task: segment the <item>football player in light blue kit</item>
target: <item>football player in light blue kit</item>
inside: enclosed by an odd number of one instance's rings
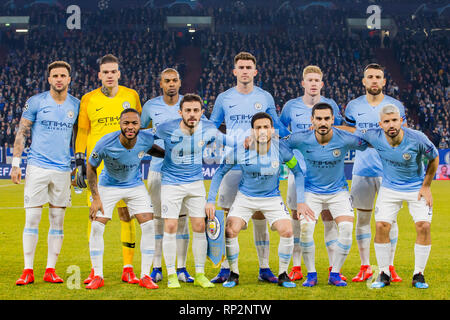
[[[172,68],[166,68],[160,74],[160,87],[164,94],[149,100],[143,105],[141,119],[141,124],[143,128],[147,128],[151,124],[155,133],[158,125],[166,121],[174,119],[181,119],[179,112],[179,104],[183,96],[179,94],[181,84],[181,80],[178,71]],[[164,221],[161,217],[161,167],[164,159],[155,158],[151,160],[147,181],[148,189],[152,203],[154,212],[155,242],[155,253],[153,259],[153,268],[151,276],[154,282],[158,282],[162,280],[162,242],[164,230]],[[180,281],[187,282],[193,282],[194,280],[189,274],[186,269],[186,261],[189,244],[189,231],[188,220],[185,207],[183,208],[179,217],[177,233],[177,274]],[[159,139],[154,142],[161,147],[165,147],[163,141]]]
[[[414,248],[415,264],[412,283],[414,287],[424,289],[429,287],[424,278],[424,272],[431,249],[431,237],[430,228],[432,217],[432,196],[430,187],[439,163],[439,154],[432,142],[420,131],[402,127],[403,118],[398,107],[392,104],[387,104],[380,110],[380,128],[370,129],[365,132],[357,131],[360,136],[373,146],[373,148],[380,156],[383,167],[383,177],[375,208],[376,232],[374,243],[375,252],[380,272],[377,281],[371,285],[375,288],[380,288],[390,284],[390,273],[389,266],[391,253],[390,248],[389,230],[405,200],[408,204],[409,210],[415,224],[417,235]],[[427,171],[424,170],[423,157],[429,160]]]
[[[361,260],[361,265],[359,273],[351,281],[358,282],[364,281],[372,276],[372,270],[370,264],[370,255],[371,229],[370,224],[375,195],[378,191],[380,186],[382,174],[382,166],[380,158],[376,151],[370,148],[364,151],[356,151],[352,175],[352,179],[351,194],[354,208],[356,208],[357,218],[355,233]],[[378,128],[380,119],[379,114],[382,107],[387,104],[393,104],[397,106],[403,119],[405,118],[405,110],[401,102],[389,96],[383,94],[383,89],[386,83],[383,67],[377,64],[369,64],[364,70],[364,77],[362,81],[366,91],[366,95],[361,96],[349,102],[345,110],[345,121],[348,126],[356,127],[357,130],[364,131],[373,128]],[[394,267],[394,258],[398,235],[398,226],[396,222],[392,226],[390,234],[391,244],[391,259],[390,266],[392,281],[398,282],[402,280],[397,274]]]
[[[328,208],[338,227],[338,235],[332,263],[332,269],[329,275],[328,283],[337,286],[347,286],[346,282],[340,278],[339,272],[351,248],[354,215],[344,171],[344,161],[347,151],[353,149],[364,150],[368,144],[360,138],[343,130],[332,127],[334,120],[332,107],[326,103],[320,102],[312,108],[312,122],[314,130],[305,131],[294,133],[286,140],[291,149],[298,149],[303,155],[306,165],[305,190],[305,202],[314,213],[312,216],[301,212],[301,233],[300,240],[304,262],[308,272],[307,279],[302,286],[311,287],[317,285],[317,273],[315,267],[315,258],[314,229],[318,218],[324,207]]]
[[[303,69],[302,80],[301,84],[304,89],[304,96],[289,100],[284,106],[279,120],[294,133],[301,131],[310,130],[312,125],[311,120],[311,114],[312,108],[316,103],[325,102],[332,106],[335,120],[334,124],[339,126],[342,122],[339,108],[334,100],[321,96],[320,92],[324,84],[322,80],[323,76],[321,69],[318,66],[310,65]],[[297,216],[296,209],[297,205],[294,179],[291,173],[288,177],[287,205],[291,209],[293,220],[292,219],[294,238],[293,266],[289,276],[292,281],[303,279],[301,268],[300,221],[295,217]],[[329,271],[331,271],[331,264],[334,253],[338,230],[329,210],[324,210],[321,214],[324,225],[324,235],[329,261]],[[294,150],[294,154],[298,161],[304,173],[306,170],[306,166],[302,155],[299,150]],[[342,274],[341,276],[345,281],[346,279]]]
[[[120,116],[120,130],[105,135],[97,142],[90,156],[87,166],[87,177],[93,200],[90,209],[90,218],[92,222],[89,244],[91,261],[94,272],[94,278],[85,288],[90,289],[98,289],[104,285],[103,272],[104,241],[103,236],[106,224],[112,217],[113,211],[117,203],[122,200],[126,203],[131,217],[135,217],[139,223],[142,231],[140,247],[141,251],[141,277],[138,285],[150,289],[155,289],[159,287],[151,280],[150,271],[152,263],[155,243],[152,206],[140,171],[141,161],[145,154],[153,148],[155,138],[151,130],[140,130],[141,126],[139,112],[131,108],[123,110]],[[97,169],[104,160],[104,167],[97,182]]]
[[[200,119],[204,112],[202,108],[203,102],[199,96],[194,94],[185,94],[180,103],[180,112],[181,118],[164,122],[157,127],[156,135],[164,141],[165,156],[161,170],[161,216],[164,220],[163,253],[168,275],[168,288],[180,288],[179,280],[175,272],[176,234],[178,226],[178,219],[181,207],[185,206],[190,218],[193,234],[192,248],[194,257],[195,269],[194,285],[198,285],[204,288],[209,288],[215,286],[204,276],[204,268],[207,252],[207,242],[205,230],[205,212],[206,194],[203,179],[202,165],[203,151],[208,143],[215,142],[220,145],[235,145],[233,137],[227,137],[220,132],[211,121]]]
[[[16,285],[26,285],[34,282],[33,266],[36,247],[38,239],[38,230],[42,212],[42,207],[45,203],[49,203],[49,216],[50,228],[48,234],[48,255],[44,281],[55,283],[62,283],[63,281],[55,272],[56,261],[61,249],[64,235],[63,228],[64,216],[66,207],[70,206],[71,182],[71,156],[70,151],[73,128],[78,116],[80,101],[68,93],[68,86],[71,80],[70,75],[71,67],[66,61],[55,61],[48,65],[48,81],[50,85],[50,90],[33,96],[27,100],[15,139],[13,153],[11,178],[14,183],[20,183],[21,177],[20,163],[26,140],[31,130],[32,143],[28,154],[24,192],[25,226],[23,233],[24,270],[22,276],[17,280]]]
[[[297,286],[288,278],[287,271],[291,258],[294,244],[291,220],[289,213],[280,195],[279,186],[279,180],[282,163],[286,163],[289,168],[294,171],[299,202],[298,206],[304,206],[304,176],[292,152],[284,142],[280,142],[277,137],[272,138],[274,130],[271,116],[263,112],[253,115],[251,123],[254,146],[241,153],[231,151],[214,175],[212,180],[207,203],[205,210],[213,213],[215,209],[215,202],[220,183],[226,173],[236,165],[242,169],[242,178],[239,185],[239,189],[227,218],[226,227],[226,250],[231,270],[229,278],[223,283],[223,287],[233,287],[239,284],[239,275],[238,262],[239,250],[238,235],[241,230],[246,228],[249,220],[255,211],[261,211],[269,222],[272,229],[279,231],[280,239],[278,250],[279,266],[278,285],[289,288]]]
[[[245,52],[240,52],[235,56],[233,73],[237,80],[236,86],[218,95],[211,115],[210,119],[218,128],[225,120],[226,130],[227,134],[239,137],[245,137],[250,136],[251,124],[250,126],[251,119],[256,112],[266,112],[272,117],[275,128],[282,137],[288,135],[289,131],[280,122],[276,112],[274,100],[271,94],[254,85],[254,78],[257,74],[256,63],[256,59],[252,54]],[[259,211],[253,217],[253,222],[254,238],[260,267],[259,280],[277,283],[278,281],[269,268],[269,234],[266,220]],[[242,172],[237,165],[233,170],[230,170],[224,178],[219,189],[219,195],[218,206],[222,207],[226,215],[231,206],[237,193],[240,179],[241,181]],[[227,280],[230,273],[229,265],[226,259],[222,264],[219,274],[210,281],[216,283],[222,283]]]

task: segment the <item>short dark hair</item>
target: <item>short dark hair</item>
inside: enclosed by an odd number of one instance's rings
[[[364,73],[369,69],[373,69],[380,70],[384,72],[384,67],[379,64],[375,63],[371,63],[367,65],[364,69]]]
[[[191,93],[186,93],[188,94],[185,94],[180,102],[180,110],[182,110],[182,107],[185,102],[195,102],[195,101],[199,102],[201,107],[203,107],[203,101],[202,99],[199,95]]]
[[[271,123],[272,128],[273,126],[273,120],[271,116],[268,113],[264,112],[259,112],[255,114],[254,114],[251,120],[251,128],[254,128],[254,123],[256,120],[263,119],[269,119]]]
[[[115,56],[112,54],[107,54],[100,58],[99,65],[101,66],[102,64],[109,63],[115,63],[119,64],[119,59]]]
[[[312,115],[314,118],[315,111],[318,110],[322,110],[329,109],[331,113],[331,115],[334,115],[333,109],[331,105],[327,103],[323,102],[319,102],[314,105],[312,109]]]
[[[256,67],[256,60],[255,56],[248,52],[239,52],[234,58],[234,62],[235,66],[236,64],[239,60],[252,60]]]
[[[120,118],[122,118],[122,114],[123,115],[127,113],[136,113],[139,117],[140,119],[140,114],[136,109],[132,108],[127,108],[123,110],[120,115]]]
[[[64,67],[65,68],[69,71],[68,72],[70,77],[71,69],[71,68],[70,64],[64,61],[60,60],[61,61],[55,61],[49,64],[47,68],[48,74],[49,76],[52,69]]]

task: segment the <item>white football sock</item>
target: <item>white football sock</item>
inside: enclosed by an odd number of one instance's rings
[[[309,221],[303,220],[301,224],[301,230],[300,243],[302,247],[302,254],[305,265],[308,273],[316,272],[315,265],[315,244],[313,234],[314,236],[314,229],[317,221]]]
[[[361,261],[361,265],[370,265],[370,255],[371,233],[371,227],[370,225],[372,212],[363,211],[357,210],[357,218],[355,230],[355,236],[359,251]]]
[[[189,223],[188,216],[184,215],[179,217],[178,222],[178,226],[176,239],[177,243],[177,268],[186,268],[186,262],[189,245]]]
[[[336,223],[332,220],[330,221],[323,221],[324,227],[324,239],[328,255],[329,262],[329,266],[333,266],[333,259],[335,254],[336,244],[338,236],[338,229]]]
[[[391,245],[390,256],[390,265],[394,266],[394,261],[396,248],[398,240],[398,225],[396,221],[394,221],[391,226],[389,234],[390,241]]]
[[[163,247],[163,253],[166,266],[167,272],[168,275],[175,274],[176,272],[175,268],[176,252],[176,233],[170,233],[164,232],[162,247]]]
[[[420,273],[424,274],[424,272],[427,262],[431,249],[431,245],[421,245],[416,243],[414,247],[415,261],[414,275],[420,272]]]
[[[287,272],[290,262],[291,259],[294,246],[294,240],[293,236],[289,237],[290,238],[280,236],[280,240],[278,248],[279,264],[279,273],[277,274],[283,274],[281,273]]]
[[[195,266],[195,270],[196,274],[200,273],[204,273],[205,259],[206,261],[207,251],[207,242],[206,233],[204,232],[193,232],[193,246],[192,244]]]
[[[227,258],[231,271],[237,274],[239,274],[238,262],[239,252],[240,251],[238,239],[237,237],[233,238],[226,238],[226,252]]]
[[[23,232],[23,242],[24,264],[24,269],[33,269],[34,260],[36,247],[38,240],[39,225],[41,217],[42,211],[42,206],[37,208],[25,208],[26,215],[25,222],[25,226]]]
[[[352,241],[353,222],[343,221],[338,224],[338,238],[336,244],[336,249],[334,253],[334,257],[331,272],[339,273],[347,257],[351,247]]]
[[[55,208],[49,207],[49,216],[50,228],[48,234],[48,247],[47,268],[55,268],[56,262],[61,250],[62,245],[64,236],[63,228],[64,220],[65,208]]]
[[[105,228],[105,224],[94,220],[91,224],[91,232],[89,242],[90,255],[92,267],[94,270],[94,275],[99,276],[103,278],[103,264],[104,244],[104,240],[103,236]]]
[[[141,230],[141,241],[140,245],[141,253],[141,277],[142,279],[145,275],[150,276],[150,272],[153,260],[155,246],[155,242],[154,221],[150,220],[140,224]]]
[[[300,244],[301,224],[299,220],[292,220],[293,234],[294,247],[293,248],[293,266],[301,266],[302,248]]]
[[[255,244],[260,268],[269,268],[269,255],[270,249],[269,245],[270,241],[270,237],[269,233],[266,219],[260,220],[252,219],[253,223],[253,231]]]
[[[155,250],[153,258],[153,267],[156,268],[161,268],[162,264],[162,247],[164,231],[164,219],[160,217],[154,217],[153,221],[154,221],[155,243]]]
[[[391,244],[389,243],[378,243],[374,242],[374,245],[377,262],[380,273],[383,272],[387,275],[390,276],[389,266],[390,254],[390,250]]]

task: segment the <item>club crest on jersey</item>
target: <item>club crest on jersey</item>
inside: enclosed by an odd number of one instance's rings
[[[207,223],[207,228],[206,228],[208,236],[213,240],[217,239],[220,233],[221,227],[221,226],[217,218],[218,217],[214,217],[214,220],[208,220]]]
[[[126,102],[123,102],[122,107],[125,109],[127,109],[131,107],[130,103],[128,101],[124,101]]]
[[[203,147],[205,145],[205,141],[204,140],[200,140],[198,143],[199,148],[200,147]]]
[[[407,161],[411,159],[411,154],[407,153],[405,153],[401,156],[403,156],[403,159]]]
[[[140,153],[139,151],[138,158],[141,159],[144,157],[145,153],[145,151],[141,151]]]
[[[334,157],[338,157],[342,154],[341,153],[340,149],[337,149],[333,150],[333,155]]]
[[[74,117],[74,113],[71,109],[69,112],[68,110],[67,117],[71,119]]]
[[[258,102],[257,101],[254,105],[254,108],[257,110],[261,110],[262,108],[262,104]]]
[[[272,168],[278,168],[279,166],[279,161],[275,160],[271,162],[271,164]]]

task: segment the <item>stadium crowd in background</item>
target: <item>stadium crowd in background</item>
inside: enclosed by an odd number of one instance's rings
[[[2,31],[0,37],[8,52],[4,62],[0,66],[0,146],[11,147],[26,98],[47,88],[46,75],[41,72],[49,61],[66,58],[74,68],[70,93],[79,98],[85,93],[99,86],[96,71],[97,59],[107,52],[113,52],[123,61],[122,82],[138,92],[143,102],[158,95],[157,72],[167,67],[178,68],[183,79],[185,62],[178,58],[181,42],[179,32],[164,30],[164,16],[181,14],[200,15],[213,15],[216,27],[214,31],[197,32],[201,49],[202,68],[196,92],[204,98],[207,117],[218,94],[234,84],[229,57],[242,50],[252,52],[258,60],[259,72],[254,83],[273,94],[278,114],[286,102],[302,94],[300,71],[308,64],[319,65],[324,72],[324,86],[322,94],[335,100],[343,113],[348,102],[363,93],[360,76],[363,66],[376,60],[375,50],[381,45],[378,35],[371,37],[366,31],[349,33],[345,19],[349,16],[364,15],[351,9],[312,7],[304,10],[295,7],[297,1],[291,1],[290,5],[257,7],[236,2],[231,6],[220,5],[215,1],[204,1],[204,6],[193,11],[185,7],[108,9],[107,14],[99,10],[83,11],[83,32],[52,29],[54,25],[64,25],[67,14],[64,8],[43,6],[8,9],[7,14],[14,15],[29,14],[31,23],[45,28],[34,28],[25,36]],[[437,147],[447,147],[450,143],[448,98],[450,91],[448,77],[447,38],[436,32],[418,35],[418,30],[446,27],[445,19],[434,16],[419,16],[412,20],[407,14],[395,18],[399,31],[395,38],[383,42],[393,50],[407,85],[402,91],[386,69],[387,84],[385,90],[387,94],[402,101],[406,107],[407,122],[410,127],[424,131]],[[97,32],[101,27],[110,31]]]

